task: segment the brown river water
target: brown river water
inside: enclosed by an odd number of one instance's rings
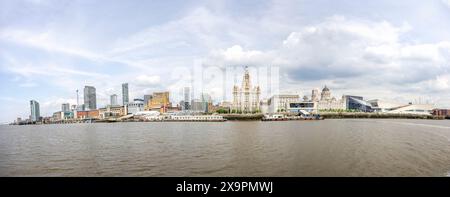
[[[75,124],[55,125],[0,126],[0,176],[450,176],[450,120],[408,120],[348,119],[342,120],[263,122],[258,121],[240,122],[171,122]]]

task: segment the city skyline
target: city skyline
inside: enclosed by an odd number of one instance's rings
[[[160,2],[118,2],[111,4],[96,2],[30,1],[1,1],[0,6],[0,46],[1,106],[7,113],[0,115],[0,122],[9,122],[16,117],[29,117],[29,100],[39,101],[41,116],[48,115],[61,108],[62,103],[76,104],[75,90],[86,86],[94,86],[97,90],[97,107],[110,103],[110,95],[115,94],[121,95],[121,83],[130,82],[129,99],[142,98],[146,94],[167,90],[179,89],[170,75],[172,69],[178,66],[190,66],[200,59],[205,66],[260,66],[275,65],[280,67],[281,91],[296,91],[302,96],[310,93],[311,89],[329,85],[337,96],[348,93],[374,98],[391,99],[407,102],[417,100],[434,102],[439,107],[450,107],[450,35],[445,32],[450,32],[450,1],[384,1],[370,2],[370,6],[354,1],[322,1],[244,2],[232,1],[198,2],[188,1],[166,3]],[[106,18],[103,13],[112,13]]]
[[[183,87],[180,93],[182,98],[179,104],[172,102],[173,98],[169,96],[171,92],[153,92],[152,95],[144,95],[143,98],[134,98],[132,102],[125,102],[121,105],[117,105],[117,94],[110,95],[110,103],[105,106],[97,107],[96,88],[92,86],[85,86],[84,91],[84,103],[80,105],[73,105],[70,109],[70,103],[62,103],[60,111],[53,112],[53,117],[39,115],[39,103],[34,100],[30,100],[31,112],[30,119],[24,118],[25,122],[29,121],[34,122],[44,121],[79,120],[106,119],[104,117],[134,115],[141,113],[147,114],[149,111],[166,113],[168,109],[173,110],[168,114],[172,113],[184,115],[188,114],[192,115],[196,113],[220,113],[249,114],[260,113],[266,115],[275,114],[280,112],[297,113],[320,113],[320,110],[331,111],[343,111],[352,112],[356,110],[360,112],[369,113],[377,112],[385,113],[388,111],[396,113],[409,113],[417,115],[428,115],[437,114],[440,109],[436,107],[433,103],[414,102],[404,103],[391,103],[377,99],[368,100],[364,100],[362,96],[357,96],[346,94],[342,95],[342,99],[338,99],[332,95],[330,90],[325,84],[319,96],[319,90],[316,88],[312,90],[310,97],[306,94],[300,100],[300,94],[294,94],[279,92],[268,95],[270,99],[259,99],[260,90],[259,86],[251,86],[252,80],[248,66],[245,66],[242,78],[242,87],[234,85],[232,94],[233,96],[233,101],[225,100],[213,101],[208,92],[201,92],[200,99],[186,99],[191,96],[189,92],[190,87]],[[128,83],[123,83],[122,87],[123,101],[128,95]],[[21,124],[22,117],[17,117],[17,124]],[[218,108],[213,109],[213,105]]]

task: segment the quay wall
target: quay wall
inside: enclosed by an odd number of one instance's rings
[[[326,119],[359,119],[357,118],[363,119],[367,118],[374,119],[431,119],[440,120],[445,118],[441,117],[429,115],[407,114],[400,114],[378,113],[373,113],[351,112],[325,112],[323,113],[319,113],[321,117],[325,118]]]
[[[247,121],[251,121],[260,120],[265,116],[262,114],[220,114],[222,115],[224,119],[230,120]]]

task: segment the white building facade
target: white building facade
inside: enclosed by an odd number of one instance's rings
[[[247,68],[246,67],[241,87],[235,86],[233,88],[233,100],[232,111],[234,111],[240,113],[250,113],[259,112],[260,102],[259,98],[260,96],[260,90],[259,86],[252,87],[249,73]]]
[[[144,102],[143,100],[139,100],[135,99],[134,101],[127,104],[126,103],[126,108],[127,114],[136,114],[137,112],[144,111]]]
[[[317,106],[318,110],[345,110],[346,108],[346,106],[345,99],[336,99],[335,97],[331,97],[331,92],[327,86],[325,86],[322,91],[321,94],[320,100],[318,101],[317,102]]]
[[[275,95],[270,98],[267,103],[269,113],[287,112],[289,108],[289,103],[299,102],[300,100],[300,96],[295,94],[285,94],[281,95]]]

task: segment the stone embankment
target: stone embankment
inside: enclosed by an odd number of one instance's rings
[[[429,115],[407,114],[400,114],[378,113],[372,113],[352,112],[321,112],[320,116],[326,119],[358,119],[358,118],[362,119],[366,118],[375,119],[433,119],[440,120],[445,118],[441,117]]]
[[[246,121],[250,121],[261,120],[264,116],[265,115],[258,113],[260,114],[221,114],[223,117],[224,118],[228,120],[235,120]]]

